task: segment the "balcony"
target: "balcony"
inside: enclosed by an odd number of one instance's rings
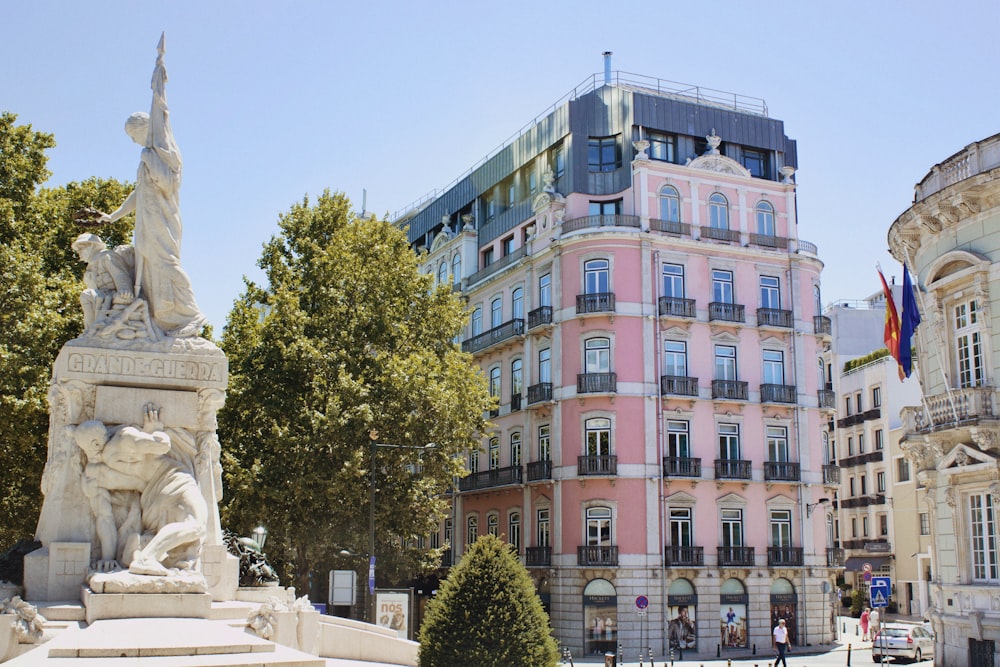
[[[756,246],[783,250],[788,248],[788,238],[771,235],[753,233],[749,233],[749,243]]]
[[[543,382],[528,387],[527,392],[527,403],[529,405],[552,400],[552,392],[553,386],[551,382]]]
[[[578,476],[612,476],[617,474],[617,455],[595,455],[593,456],[578,456]]]
[[[677,457],[663,457],[662,462],[664,476],[671,477],[701,477],[701,458]]]
[[[828,336],[832,335],[832,322],[830,318],[825,316],[814,316],[814,334]]]
[[[602,293],[596,293],[577,295],[576,300],[576,310],[577,314],[583,314],[615,312],[615,294],[610,292],[604,292]]]
[[[755,565],[755,558],[754,547],[719,547],[717,552],[718,566],[749,566],[751,567]]]
[[[844,509],[864,508],[874,505],[883,505],[887,502],[884,493],[872,496],[860,496],[842,499],[839,506]]]
[[[639,216],[617,214],[619,215],[592,215],[566,220],[562,224],[562,233],[568,233],[584,229],[607,227],[617,227],[640,228],[640,220]]]
[[[578,546],[578,566],[618,566],[618,546]]]
[[[528,567],[547,567],[551,565],[552,559],[552,551],[551,547],[525,547],[525,565]]]
[[[553,308],[550,306],[542,306],[532,310],[528,314],[528,328],[529,330],[539,326],[551,324],[553,319]]]
[[[678,222],[655,219],[650,219],[650,230],[655,231],[682,236],[691,236],[691,228],[690,224]]]
[[[712,395],[713,399],[748,400],[748,383],[743,381],[731,380],[712,380]]]
[[[770,461],[764,462],[764,479],[767,481],[788,481],[790,482],[799,481],[801,477],[799,463],[786,461],[782,462]]]
[[[521,484],[522,480],[522,466],[511,466],[472,473],[465,477],[459,479],[459,490],[463,492],[480,490],[502,486]]]
[[[469,277],[467,284],[473,285],[506,267],[514,264],[527,255],[527,246],[521,246],[509,254],[484,267]]]
[[[690,299],[673,297],[659,297],[658,302],[658,312],[661,317],[669,317],[692,318],[696,318],[696,303],[694,299]]]
[[[462,344],[462,352],[475,353],[515,337],[523,335],[525,330],[525,323],[523,319],[513,319],[495,328],[466,340]]]
[[[829,409],[836,409],[836,395],[834,391],[825,389],[817,390],[818,402],[820,408]]]
[[[745,322],[745,309],[743,305],[739,304],[720,302],[711,302],[709,305],[709,321],[721,321],[742,323]]]
[[[854,467],[870,463],[882,462],[884,458],[883,454],[885,450],[876,450],[871,452],[843,458],[839,461],[839,467],[844,468]]]
[[[824,464],[822,467],[823,483],[828,485],[839,484],[841,480],[841,474],[839,466],[835,464]]]
[[[527,481],[530,482],[552,479],[552,460],[542,460],[528,463],[526,472],[527,476]]]
[[[665,562],[667,566],[688,567],[704,566],[704,548],[699,546],[673,546],[667,545],[665,548]]]
[[[451,566],[455,564],[455,558],[453,550],[451,548],[447,548],[442,551],[440,567],[447,567]]]
[[[510,398],[510,412],[514,412],[522,410],[522,396],[521,392],[516,394],[512,394]]]
[[[844,549],[838,548],[826,548],[826,561],[828,567],[843,567],[845,563],[845,556]]]
[[[698,396],[698,378],[678,376],[663,375],[660,379],[660,391],[661,395],[669,395]]]
[[[799,566],[803,565],[803,548],[786,546],[784,547],[778,547],[772,546],[767,549],[768,566],[773,567]]]
[[[957,389],[925,398],[926,413],[922,407],[905,407],[901,412],[905,433],[926,433],[964,426],[976,425],[980,420],[994,420],[998,417],[994,404],[995,389],[990,386]]]
[[[767,308],[757,308],[757,322],[758,326],[765,327],[793,328],[794,323],[792,311],[779,309]]]
[[[715,462],[715,479],[752,479],[751,461],[747,460],[723,459],[717,459]]]
[[[577,375],[577,393],[615,393],[617,390],[617,378],[616,373],[583,373]]]
[[[738,243],[740,239],[740,234],[738,230],[726,229],[712,227],[700,226],[700,232],[701,238],[729,242],[734,242]]]
[[[760,399],[762,403],[781,403],[792,404],[796,403],[796,385],[762,384],[760,387]]]

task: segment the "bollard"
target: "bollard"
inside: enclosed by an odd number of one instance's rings
[[[851,667],[851,656],[852,648],[850,643],[849,642],[847,649],[847,660],[846,665],[847,667]]]
[[[719,644],[717,644],[717,656],[715,657],[720,658],[721,656],[721,645]]]
[[[757,648],[755,642],[752,647],[752,655],[756,655],[757,653]]]
[[[842,624],[842,634],[846,634],[846,622],[845,622],[843,623]]]
[[[855,632],[856,636],[860,634],[860,625],[856,625],[858,626],[855,626],[856,634]]]
[[[727,662],[727,667],[732,667],[732,659],[728,659]]]

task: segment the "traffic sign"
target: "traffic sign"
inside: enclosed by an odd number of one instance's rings
[[[649,602],[647,596],[641,595],[636,598],[635,602],[637,609],[643,610],[647,608]]]
[[[872,608],[880,608],[887,607],[891,594],[891,577],[873,577],[870,586],[870,603]]]

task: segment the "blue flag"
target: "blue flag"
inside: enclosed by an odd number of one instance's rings
[[[901,301],[899,356],[899,364],[905,377],[910,377],[912,370],[912,336],[921,320],[908,270],[904,264],[903,269],[903,280]]]

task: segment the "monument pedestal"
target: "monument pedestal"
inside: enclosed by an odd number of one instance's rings
[[[211,614],[211,595],[207,593],[159,593],[94,593],[90,588],[83,588],[83,600],[86,610],[86,622],[90,624],[97,620],[108,619],[147,618],[187,618],[208,619]]]
[[[87,542],[55,542],[24,556],[24,586],[26,599],[34,601],[68,601],[80,599],[80,588],[84,584],[91,560],[91,544]]]

